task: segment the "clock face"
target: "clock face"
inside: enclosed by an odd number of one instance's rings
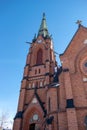
[[[36,114],[33,115],[33,120],[36,120],[34,121],[38,120],[38,115]]]
[[[36,43],[41,43],[43,41],[40,39],[36,41],[38,42]]]

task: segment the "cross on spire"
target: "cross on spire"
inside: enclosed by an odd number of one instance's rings
[[[47,19],[45,17],[45,13],[43,13],[43,19]]]
[[[80,26],[82,22],[81,20],[77,20],[76,25],[77,23],[79,27]]]

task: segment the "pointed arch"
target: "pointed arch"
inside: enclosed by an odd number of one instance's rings
[[[43,52],[41,48],[37,51],[37,55],[36,64],[38,65],[43,63]]]
[[[38,103],[36,104],[30,104],[26,110],[24,111],[23,118],[23,122],[22,126],[23,124],[23,129],[25,130],[29,130],[27,129],[31,130],[30,129],[31,124],[34,123],[36,124],[34,125],[40,124],[38,125],[42,125],[43,121],[43,114],[44,114],[42,109]],[[38,115],[38,120],[35,120],[33,119],[34,115]],[[34,127],[35,129],[35,126]]]

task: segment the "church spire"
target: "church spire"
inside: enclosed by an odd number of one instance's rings
[[[38,36],[41,35],[44,37],[49,37],[49,33],[47,27],[46,20],[45,13],[43,13],[43,17],[41,23],[40,28],[38,32]]]

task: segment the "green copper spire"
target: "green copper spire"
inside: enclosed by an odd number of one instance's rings
[[[43,13],[43,16],[40,27],[38,34],[38,36],[41,35],[44,37],[49,37],[49,33],[47,27],[46,20],[45,13]]]

